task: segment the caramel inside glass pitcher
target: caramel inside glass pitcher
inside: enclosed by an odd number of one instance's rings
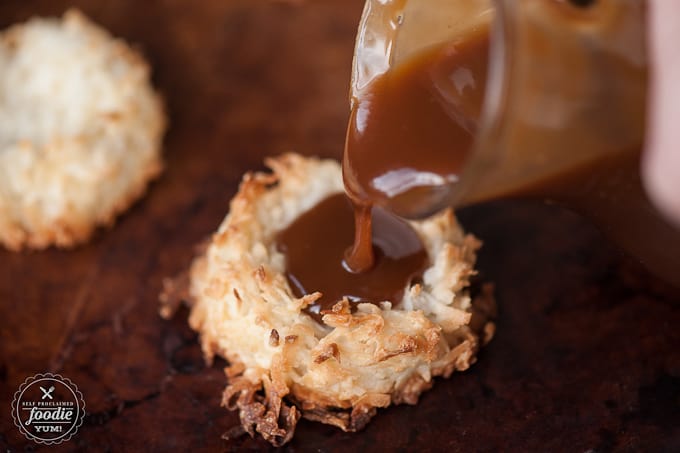
[[[352,107],[343,165],[345,188],[360,212],[375,203],[406,217],[422,217],[447,206],[458,206],[510,196],[532,196],[561,202],[591,218],[616,242],[665,279],[680,286],[680,233],[666,223],[650,204],[641,186],[638,163],[643,142],[647,83],[647,64],[645,34],[645,3],[641,0],[512,0],[453,2],[442,0],[368,0],[358,31],[351,95]],[[366,237],[366,230],[356,236]]]

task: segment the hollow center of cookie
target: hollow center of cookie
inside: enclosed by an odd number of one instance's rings
[[[419,237],[409,224],[380,208],[374,207],[372,211],[372,243],[375,260],[374,264],[369,270],[360,273],[352,272],[345,262],[345,257],[354,240],[354,212],[351,204],[344,194],[337,194],[327,198],[299,217],[286,229],[277,235],[277,247],[286,257],[286,275],[293,291],[297,297],[319,291],[324,295],[305,311],[320,322],[323,310],[330,310],[335,303],[346,297],[353,307],[360,302],[377,303],[388,300],[395,306],[401,301],[404,291],[414,279],[419,278],[428,265],[428,256]]]

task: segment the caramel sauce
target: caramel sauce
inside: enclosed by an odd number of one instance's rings
[[[356,235],[353,250],[346,263],[356,272],[361,272],[371,267],[372,260],[370,244],[370,217],[366,215],[372,204],[387,205],[397,213],[418,211],[419,206],[434,205],[434,200],[443,193],[442,188],[455,183],[470,151],[481,109],[485,87],[488,52],[488,33],[480,33],[461,42],[448,43],[420,53],[412,59],[377,77],[354,100],[347,133],[343,165],[343,177],[346,190],[355,205],[356,219]]]
[[[373,228],[369,243],[376,262],[369,269],[359,273],[351,271],[344,258],[353,241],[354,233],[354,218],[352,206],[344,194],[336,194],[322,201],[298,218],[277,236],[277,247],[286,257],[287,278],[294,293],[298,298],[320,290],[323,296],[305,311],[320,322],[323,310],[330,310],[335,303],[346,297],[353,306],[361,302],[377,303],[388,300],[398,305],[405,290],[412,280],[419,277],[428,264],[428,257],[418,236],[408,223],[378,207],[369,212]]]
[[[277,236],[278,249],[286,255],[287,278],[297,297],[319,291],[324,295],[306,311],[317,320],[339,300],[346,298],[354,304],[362,302],[400,301],[407,286],[422,274],[428,262],[427,255],[419,238],[409,225],[380,206],[386,200],[398,199],[404,203],[421,203],[424,197],[434,194],[443,183],[454,183],[471,147],[485,87],[488,36],[480,33],[476,38],[435,48],[375,79],[354,103],[348,128],[343,166],[345,188],[351,202],[343,195],[332,196],[305,213]]]

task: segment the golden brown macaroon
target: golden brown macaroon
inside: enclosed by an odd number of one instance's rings
[[[15,25],[0,33],[0,243],[13,250],[25,248],[68,247],[86,241],[97,226],[112,224],[116,216],[143,194],[149,181],[162,171],[161,144],[166,122],[160,98],[151,87],[148,64],[122,40],[118,40],[76,11],[69,11],[60,19],[32,19],[23,24]]]
[[[189,271],[188,292],[179,296],[188,299],[191,309],[190,326],[199,332],[202,348],[208,362],[217,354],[227,359],[229,384],[224,393],[223,405],[239,410],[243,430],[253,435],[256,431],[276,446],[291,440],[299,416],[336,426],[347,431],[359,430],[375,415],[377,408],[402,403],[416,404],[420,393],[431,387],[435,376],[448,376],[455,370],[465,370],[473,363],[479,347],[490,340],[494,332],[494,302],[488,291],[472,300],[468,287],[480,241],[463,232],[450,210],[411,224],[421,239],[431,261],[420,283],[407,288],[399,304],[386,301],[378,305],[363,303],[351,314],[348,301],[339,301],[320,324],[302,310],[319,297],[318,293],[295,298],[286,278],[284,257],[275,244],[276,234],[300,215],[327,197],[343,190],[341,170],[337,162],[289,154],[266,161],[274,174],[247,174],[231,204],[230,212],[203,252],[194,261]],[[172,313],[173,293],[181,292],[181,285],[168,279],[161,314],[167,317]]]

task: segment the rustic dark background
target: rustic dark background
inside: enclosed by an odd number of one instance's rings
[[[265,0],[187,0],[111,1],[1,0],[0,28],[33,15],[58,15],[74,4],[116,34],[139,46],[153,65],[155,82],[165,96],[171,123],[165,146],[167,170],[143,200],[121,218],[112,230],[100,231],[89,245],[73,250],[15,254],[0,250],[0,448],[12,451],[210,451],[262,450],[269,446],[260,439],[221,440],[221,434],[238,423],[238,417],[219,406],[224,362],[206,369],[193,333],[186,326],[186,310],[166,322],[157,316],[157,298],[163,277],[179,273],[189,262],[194,244],[216,229],[244,171],[260,168],[263,156],[291,150],[340,158],[348,109],[347,94],[354,33],[362,0],[269,1]],[[303,420],[288,451],[362,451],[370,449],[436,451],[680,451],[680,297],[615,252],[585,221],[561,209],[528,202],[505,202],[464,210],[460,215],[466,227],[486,241],[479,264],[485,280],[496,281],[500,316],[496,338],[471,370],[437,382],[416,407],[402,406],[382,410],[365,431],[353,434]],[[11,422],[10,403],[14,392],[27,376],[46,371],[58,372],[72,379],[84,393],[88,414],[78,434],[67,444],[43,448],[25,440]]]

